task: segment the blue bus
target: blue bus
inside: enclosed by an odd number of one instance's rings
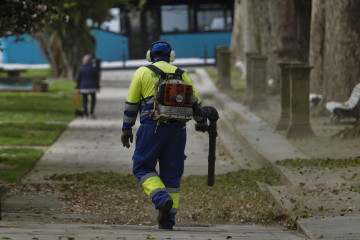
[[[233,16],[234,4],[234,0],[201,0],[197,1],[183,0],[147,0],[141,9],[137,9],[140,0],[128,0],[127,4],[123,4],[110,9],[110,12],[113,17],[111,21],[103,23],[101,26],[95,26],[90,19],[87,24],[92,28],[91,32],[94,36],[96,40],[96,57],[104,61],[123,61],[139,59],[144,59],[147,50],[154,41],[161,40],[169,42],[176,53],[177,58],[215,58],[215,48],[217,45],[226,46],[230,46],[232,31]],[[3,63],[42,63],[46,62],[41,53],[38,42],[26,33],[19,38],[11,37],[3,38]]]

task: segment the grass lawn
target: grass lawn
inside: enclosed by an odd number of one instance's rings
[[[225,89],[219,88],[219,90],[223,92],[225,94],[236,100],[241,99],[243,94],[245,93],[246,87],[246,80],[242,78],[241,77],[242,74],[237,67],[232,67],[231,70],[231,77],[230,81],[232,88],[230,89]],[[209,67],[205,69],[215,84],[216,84],[217,74],[217,68],[213,67]]]
[[[24,72],[22,72],[20,73],[20,77],[51,77],[52,73],[52,71],[49,67],[49,69],[28,69]],[[0,75],[0,77],[7,77],[7,73],[5,72],[1,72]]]
[[[66,123],[60,124],[49,124],[40,122],[34,123],[26,123],[4,123],[0,124],[0,145],[8,145],[15,146],[24,145],[33,146],[35,145],[50,146],[57,137],[61,132],[67,125]]]
[[[0,92],[0,146],[8,146],[11,148],[0,148],[0,177],[2,181],[13,183],[17,181],[29,168],[33,163],[43,152],[42,150],[27,148],[16,148],[16,146],[50,146],[67,125],[74,117],[75,107],[73,101],[75,90],[75,82],[62,79],[57,80],[51,80],[49,84],[49,92]],[[48,76],[52,72],[48,70],[44,71],[35,70],[28,70],[25,74],[36,76]]]
[[[75,83],[71,81],[63,80],[51,80],[49,86],[49,92],[42,93],[28,92],[0,92],[0,122],[19,122],[38,121],[42,122],[49,121],[70,121],[74,116],[74,112],[75,108],[73,102]]]
[[[36,159],[40,157],[43,151],[42,150],[25,148],[5,148],[0,150],[0,173],[1,179],[10,182],[16,182],[30,167]]]

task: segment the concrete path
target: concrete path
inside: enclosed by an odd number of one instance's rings
[[[252,225],[239,226],[235,225],[223,226],[177,226],[176,231],[160,231],[154,227],[138,226],[72,224],[53,224],[54,219],[63,219],[65,223],[67,219],[76,218],[76,214],[70,214],[54,213],[53,209],[62,207],[62,203],[57,200],[55,196],[42,196],[29,194],[24,196],[14,196],[6,198],[3,204],[3,219],[0,223],[0,238],[5,239],[127,239],[269,239],[306,239],[303,235],[295,231],[287,231],[280,227],[267,227]],[[45,153],[32,170],[22,182],[26,183],[44,183],[48,181],[44,177],[56,174],[82,172],[99,170],[131,173],[132,165],[131,157],[134,149],[134,143],[129,149],[123,148],[120,140],[124,102],[133,72],[134,71],[103,71],[102,76],[102,88],[98,96],[96,111],[97,120],[90,120],[77,118],[70,123],[68,127],[51,147]],[[223,129],[219,134],[217,150],[216,173],[224,173],[242,168],[260,168],[261,164],[253,161],[251,154],[232,134],[232,129]],[[186,151],[185,175],[207,175],[208,139],[207,134],[193,131],[194,123],[188,122],[188,140]],[[207,97],[213,95],[216,90],[210,82],[189,69],[191,76],[203,99],[205,105],[211,105],[216,104]],[[138,122],[134,129],[134,134],[138,126]],[[226,120],[222,118],[219,123]]]
[[[59,224],[51,223],[52,219],[59,218],[65,220],[74,217],[66,214],[54,214],[49,210],[62,205],[54,196],[50,202],[47,196],[29,195],[20,197],[11,197],[4,200],[3,207],[6,215],[0,223],[0,237],[4,239],[8,238],[15,239],[83,239],[360,239],[360,216],[355,213],[351,215],[321,218],[309,218],[297,222],[300,232],[287,231],[279,227],[267,227],[250,225],[240,226],[235,225],[225,226],[177,226],[176,231],[160,231],[153,227],[137,226],[70,224]],[[104,71],[102,77],[102,89],[98,96],[98,102],[96,110],[98,118],[94,120],[76,119],[72,121],[56,142],[48,149],[32,171],[24,179],[24,183],[46,183],[45,176],[56,174],[99,170],[131,173],[132,165],[131,157],[134,149],[134,143],[129,150],[122,147],[120,139],[124,101],[133,71]],[[277,166],[274,161],[289,158],[309,158],[294,147],[259,118],[242,105],[233,101],[216,89],[203,69],[188,69],[194,84],[201,94],[205,105],[211,105],[218,109],[221,117],[218,122],[218,129],[219,133],[217,150],[216,173],[224,173],[242,168],[254,169],[264,166],[272,166],[283,178],[288,187],[295,186],[302,180],[291,172]],[[207,175],[207,167],[208,135],[192,131],[193,123],[189,122],[188,127],[188,142],[186,150],[187,158],[185,166],[185,175]],[[276,199],[276,188],[269,188],[269,192]],[[31,212],[39,207],[44,209],[40,212]],[[133,130],[135,134],[138,123]]]
[[[92,224],[60,224],[24,222],[20,223],[10,222],[0,222],[0,235],[1,239],[31,240],[31,239],[42,240],[56,239],[57,240],[81,240],[102,239],[107,240],[111,239],[128,240],[143,240],[152,239],[156,240],[163,239],[185,240],[189,239],[200,240],[220,240],[229,239],[264,240],[277,240],[281,239],[292,240],[301,240],[305,238],[299,234],[279,228],[252,225],[237,226],[235,225],[223,225],[207,227],[177,227],[174,231],[160,230],[154,227],[144,226]]]
[[[24,181],[30,183],[44,181],[44,176],[54,174],[82,172],[98,170],[128,173],[132,173],[132,162],[131,157],[134,150],[134,144],[131,144],[130,149],[124,148],[121,143],[121,137],[122,117],[124,109],[124,105],[127,92],[133,72],[129,71],[102,71],[101,91],[97,96],[96,114],[98,118],[94,120],[78,118],[72,121],[59,138],[44,155]],[[208,135],[205,133],[199,133],[194,131],[194,122],[189,122],[187,132],[188,136],[188,140],[185,153],[188,157],[185,166],[185,175],[207,175],[208,142]],[[217,156],[216,167],[217,173],[224,173],[230,171],[235,171],[239,169],[239,164],[236,162],[225,161],[230,157],[219,148]],[[138,119],[133,131],[134,136],[139,125]]]

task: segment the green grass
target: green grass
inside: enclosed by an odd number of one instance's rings
[[[20,73],[20,77],[51,77],[52,73],[52,71],[49,67],[49,69],[28,69],[24,72],[22,72]],[[1,72],[0,75],[0,77],[6,77],[8,76],[7,73],[3,72]]]
[[[231,83],[232,89],[225,89],[219,88],[219,90],[236,100],[240,99],[245,92],[246,88],[246,80],[241,78],[242,73],[241,73],[237,67],[231,67]],[[213,67],[210,67],[205,69],[210,77],[213,81],[215,83],[216,83],[217,75],[217,68]]]
[[[290,159],[279,161],[276,162],[277,165],[290,167],[295,168],[302,168],[306,167],[311,168],[331,168],[329,169],[338,168],[344,168],[351,167],[360,166],[360,155],[359,157],[353,158],[333,159],[329,158],[323,159]]]
[[[74,116],[75,107],[73,102],[75,83],[71,81],[62,80],[54,81],[50,81],[49,92],[44,93],[26,92],[0,92],[0,121],[41,121],[70,121]]]
[[[58,79],[56,80],[51,80],[49,86],[49,91],[52,92],[59,92],[59,94],[61,93],[73,96],[73,94],[75,90],[76,83],[74,81],[70,81],[66,79]]]
[[[182,178],[180,197],[180,208],[177,218],[178,222],[209,224],[213,223],[248,224],[271,224],[277,222],[276,218],[280,213],[271,199],[258,188],[257,181],[263,182],[272,185],[280,185],[279,176],[270,168],[256,170],[242,170],[225,174],[216,175],[214,186],[210,187],[206,185],[206,176],[191,176]],[[121,224],[127,223],[136,224],[156,224],[157,213],[148,197],[139,185],[135,177],[131,175],[111,172],[86,172],[88,173],[56,175],[49,178],[58,182],[54,184],[57,189],[55,194],[60,194],[67,203],[70,211],[86,212],[91,215],[102,216],[98,221]],[[102,214],[106,212],[117,214]],[[74,204],[78,206],[73,208]]]
[[[12,148],[0,148],[0,177],[2,181],[9,182],[15,182],[27,171],[32,164],[43,152],[42,150],[26,148],[16,148],[16,146],[47,146],[51,145],[61,132],[74,117],[75,107],[73,101],[75,90],[75,82],[62,79],[58,80],[52,79],[49,84],[49,92],[0,92],[0,145],[10,146]],[[28,70],[26,74],[37,76],[48,76],[52,72],[49,70],[44,71],[36,70]]]
[[[0,124],[0,145],[7,145],[18,146],[23,145],[34,146],[39,145],[46,146],[50,146],[64,128],[66,128],[67,124],[53,124],[41,123],[4,123]]]
[[[20,76],[23,77],[32,77],[36,76],[43,77],[51,77],[52,73],[52,72],[51,68],[47,69],[28,69],[24,72],[20,73]]]
[[[12,183],[16,182],[31,166],[35,160],[39,158],[43,152],[42,150],[23,148],[7,148],[5,149],[0,149],[0,173],[1,179],[6,181]]]

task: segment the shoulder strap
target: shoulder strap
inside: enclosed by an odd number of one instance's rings
[[[185,71],[179,68],[177,68],[175,72],[176,73],[178,73],[182,75]]]
[[[152,64],[145,66],[146,67],[153,71],[155,74],[160,75],[164,78],[165,72],[163,71],[159,68]],[[175,73],[180,74],[182,75],[185,71],[179,68],[178,67],[175,71]]]
[[[159,68],[154,65],[150,64],[151,65],[144,66],[146,67],[153,71],[155,74],[160,75],[163,79],[165,74],[160,68]]]

